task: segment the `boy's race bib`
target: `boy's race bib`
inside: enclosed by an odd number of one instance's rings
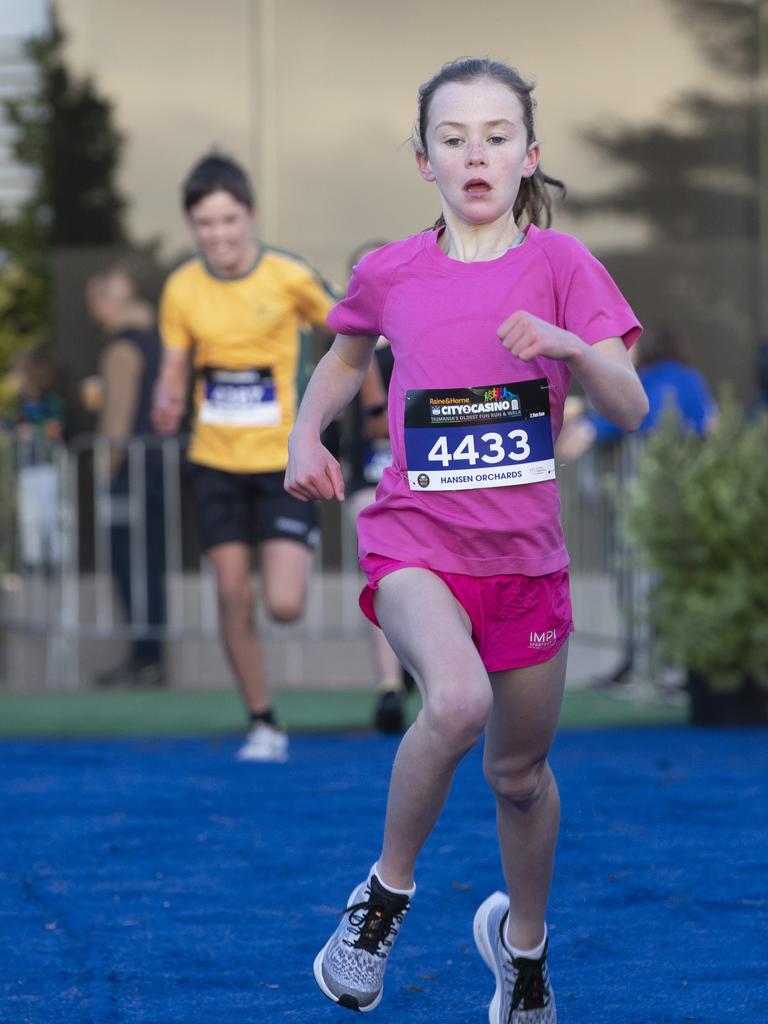
[[[202,372],[203,393],[198,413],[198,419],[200,423],[238,427],[275,426],[281,422],[282,417],[271,366],[242,370],[230,370],[205,367]]]
[[[431,390],[408,390],[405,404],[405,443],[409,489],[440,491],[484,488],[534,483],[554,479],[555,471],[549,400],[549,384],[546,378],[487,387]]]

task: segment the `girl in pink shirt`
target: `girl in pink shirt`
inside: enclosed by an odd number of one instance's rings
[[[547,759],[562,701],[571,613],[553,450],[572,373],[600,413],[625,430],[637,429],[647,411],[646,398],[627,353],[642,328],[607,272],[575,238],[548,230],[550,202],[546,186],[563,186],[540,171],[530,86],[513,68],[489,60],[464,59],[448,64],[420,89],[415,149],[420,176],[436,186],[443,213],[435,228],[366,255],[354,270],[347,296],[328,317],[338,337],[312,376],[290,442],[286,489],[299,498],[345,498],[341,468],[320,442],[320,433],[356,394],[380,334],[391,342],[395,365],[389,392],[389,423],[394,459],[359,522],[361,564],[368,580],[360,603],[418,682],[424,707],[400,744],[392,772],[382,849],[367,878],[354,888],[341,923],[315,960],[314,973],[322,992],[341,1005],[367,1012],[380,1002],[387,959],[413,896],[415,861],[444,804],[457,763],[485,732],[485,773],[496,800],[499,840],[507,893],[494,893],[478,908],[474,923],[475,943],[497,982],[488,1017],[492,1024],[555,1024],[557,1011],[547,969],[546,911],[559,821],[559,797]]]

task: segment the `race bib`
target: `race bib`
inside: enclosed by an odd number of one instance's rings
[[[281,422],[282,417],[271,366],[244,370],[228,370],[206,367],[203,371],[203,393],[197,419],[202,423],[239,427],[274,426]]]
[[[405,404],[405,444],[409,489],[439,491],[486,488],[543,482],[555,478],[554,452],[551,427],[548,380],[538,379],[483,388],[408,390]]]

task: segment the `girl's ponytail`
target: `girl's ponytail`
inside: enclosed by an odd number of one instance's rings
[[[556,188],[560,190],[560,197],[562,201],[567,192],[564,182],[544,174],[539,166],[533,175],[528,178],[522,179],[519,191],[514,204],[514,213],[515,219],[519,224],[522,220],[540,227],[549,227],[552,221],[552,196],[548,188]]]

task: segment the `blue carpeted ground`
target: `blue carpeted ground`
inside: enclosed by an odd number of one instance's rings
[[[233,762],[233,742],[186,741],[55,743],[12,742],[1,745],[0,924],[0,1020],[17,1024],[260,1024],[357,1020],[323,998],[315,988],[310,967],[349,891],[376,853],[394,740],[365,736],[295,737],[291,762],[285,766],[243,766]],[[563,828],[551,914],[552,960],[561,1024],[764,1024],[768,1019],[768,746],[765,732],[670,729],[563,733],[552,756],[563,794]],[[447,809],[420,862],[419,891],[390,968],[384,1000],[372,1019],[400,1024],[484,1024],[493,985],[472,944],[471,921],[477,903],[500,884],[492,804],[481,776],[479,750],[461,766]]]

